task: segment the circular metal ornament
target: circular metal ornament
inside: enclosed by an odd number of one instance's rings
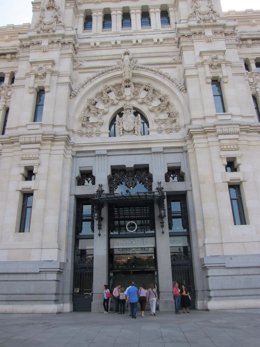
[[[132,221],[128,221],[130,222],[127,222],[126,226],[126,230],[129,232],[135,232],[137,230],[137,226],[136,222]]]

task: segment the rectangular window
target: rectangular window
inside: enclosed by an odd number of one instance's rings
[[[86,15],[84,23],[84,30],[91,31],[92,31],[92,15]]]
[[[151,26],[150,15],[148,11],[142,11],[141,18],[141,27],[144,28],[150,28]]]
[[[93,227],[93,212],[92,205],[90,204],[83,204],[82,207],[82,213],[81,226],[80,235],[93,235],[94,228]]]
[[[37,93],[35,109],[34,118],[34,122],[41,122],[42,120],[43,111],[44,105],[45,95],[45,91],[41,89]]]
[[[257,58],[255,62],[256,70],[256,71],[260,71],[260,58]]]
[[[245,225],[246,223],[245,217],[242,200],[240,189],[240,186],[238,185],[230,185],[229,188],[229,192],[232,210],[234,223],[236,225]]]
[[[125,29],[130,29],[131,27],[131,18],[130,13],[126,12],[124,14],[123,12],[122,19],[122,28]]]
[[[103,19],[103,30],[111,30],[112,28],[112,20],[110,12],[109,14],[104,14]]]
[[[1,134],[4,135],[6,130],[7,120],[8,120],[9,108],[7,108],[5,112],[4,118],[2,131]]]
[[[5,78],[5,76],[1,74],[0,77],[0,85],[4,84]]]
[[[216,112],[219,113],[225,113],[225,110],[223,98],[221,86],[220,82],[217,80],[212,80],[212,90],[215,104]]]
[[[257,99],[255,95],[252,96],[253,101],[256,114],[258,118],[258,121],[260,121],[260,111]]]
[[[179,232],[183,233],[187,233],[188,231],[188,222],[187,211],[186,200],[185,196],[175,196],[177,197],[173,197],[168,200],[168,216],[169,228],[170,232],[179,233]]]
[[[168,12],[169,11],[163,10],[161,12],[161,26],[164,27],[169,27],[170,25],[170,20]]]
[[[29,193],[30,194],[24,194],[23,197],[23,202],[22,206],[21,219],[19,232],[21,233],[28,232],[30,231],[31,217],[32,212],[33,194]]]

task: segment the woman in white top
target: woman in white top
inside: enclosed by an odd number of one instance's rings
[[[153,286],[152,286],[148,289],[147,294],[147,298],[150,304],[150,307],[151,313],[154,317],[156,314],[156,302],[158,297],[156,288]]]

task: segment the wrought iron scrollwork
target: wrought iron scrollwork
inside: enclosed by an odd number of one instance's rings
[[[120,169],[112,170],[112,174],[109,177],[109,187],[110,193],[114,193],[115,191],[119,186],[124,184],[130,190],[134,188],[139,184],[141,184],[146,188],[148,192],[152,192],[152,183],[153,181],[152,174],[150,173],[148,168],[141,168],[143,169],[128,170],[124,169]]]
[[[160,219],[161,228],[162,230],[162,234],[164,234],[164,218],[166,217],[165,202],[165,198],[164,189],[161,184],[161,182],[159,182],[157,183],[157,187],[156,189],[158,193],[158,197],[157,201],[159,212],[158,218]]]
[[[182,173],[180,168],[169,168],[166,174],[165,175],[165,181],[168,182],[183,182],[184,180],[184,174]]]
[[[76,177],[77,186],[91,185],[95,185],[95,175],[94,177],[91,171],[82,171],[79,176]]]
[[[99,184],[98,188],[96,192],[95,202],[94,209],[94,217],[97,222],[98,228],[98,236],[101,236],[102,222],[103,219],[102,214],[102,210],[104,206],[104,204],[101,200],[101,198],[104,192],[102,185],[103,184]]]

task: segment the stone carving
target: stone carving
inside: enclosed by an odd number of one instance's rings
[[[109,107],[112,105],[123,104],[125,115],[123,123],[122,120],[118,119],[118,127],[117,132],[120,136],[131,133],[132,134],[139,135],[140,127],[138,124],[140,118],[135,119],[136,124],[133,121],[133,110],[130,103],[133,99],[141,104],[147,105],[151,113],[155,114],[155,122],[158,126],[158,132],[163,132],[170,133],[178,129],[178,112],[171,104],[167,95],[162,94],[153,88],[151,84],[140,84],[131,82],[131,83],[124,82],[122,85],[118,84],[104,87],[101,92],[97,93],[93,98],[89,99],[81,115],[81,124],[90,136],[100,133],[100,129],[103,124],[103,116],[108,113]],[[128,104],[124,104],[126,100]],[[129,124],[131,118],[131,126]]]
[[[34,92],[35,88],[42,87],[44,87],[46,93],[50,90],[50,81],[52,73],[54,72],[53,67],[53,63],[54,62],[50,61],[45,63],[39,64],[32,63],[32,66],[30,74],[30,79],[29,90],[31,93]]]
[[[192,11],[190,15],[189,14],[189,19],[194,19],[198,22],[200,23],[207,22],[216,22],[219,18],[220,16],[214,8],[212,0],[193,0]]]
[[[140,135],[141,116],[138,113],[135,117],[133,106],[126,104],[123,109],[123,115],[120,117],[118,114],[116,118],[116,123],[117,133],[119,136],[135,134],[133,135]]]
[[[9,105],[12,93],[12,86],[10,85],[1,85],[0,88],[0,103],[2,107]]]
[[[38,22],[36,26],[37,30],[38,33],[45,32],[43,33],[55,32],[56,30],[57,25],[63,24],[62,23],[62,18],[60,14],[60,10],[59,6],[56,5],[55,0],[48,0],[46,6],[41,9],[40,17]]]
[[[123,79],[124,82],[128,82],[132,80],[132,72],[134,67],[136,63],[136,61],[132,58],[131,53],[127,50],[123,53],[122,58],[122,59],[120,64],[122,69]]]
[[[130,65],[128,66],[125,61],[126,66],[124,67],[122,60],[118,65],[105,69],[89,78],[78,87],[74,87],[71,93],[70,97],[73,98],[77,96],[82,89],[95,80],[109,73],[114,72],[126,70],[123,74],[123,82],[127,84],[132,82],[125,77],[129,76],[133,76],[132,75],[133,70],[137,71],[146,72],[152,73],[162,79],[164,79],[172,83],[182,93],[187,92],[184,84],[166,73],[164,73],[159,70],[141,65],[137,65],[135,61],[129,56]]]

